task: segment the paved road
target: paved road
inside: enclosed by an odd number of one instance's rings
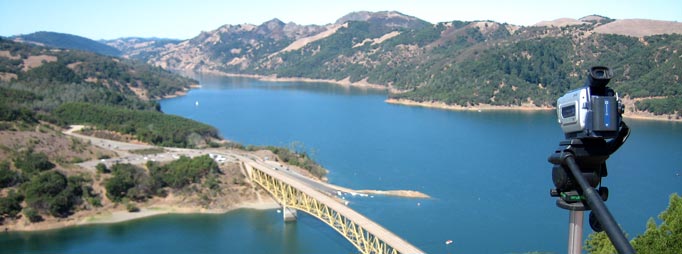
[[[317,181],[292,170],[288,166],[272,161],[264,161],[263,163],[267,166],[271,167],[272,169],[280,171],[292,177],[313,187],[319,191],[332,196],[335,195],[340,195],[343,193],[337,188],[335,188],[327,184]]]
[[[207,149],[163,148],[164,152],[157,154],[143,155],[131,153],[131,151],[143,149],[160,148],[156,146],[143,144],[135,144],[110,140],[78,134],[73,131],[80,129],[77,127],[63,133],[82,139],[90,141],[93,145],[116,152],[119,156],[114,158],[107,159],[86,161],[78,164],[82,167],[93,170],[97,164],[102,163],[109,167],[119,163],[128,163],[138,165],[142,165],[149,161],[167,162],[178,159],[182,156],[186,156],[191,158],[207,154],[220,163],[234,162],[240,160],[256,161],[272,168],[286,173],[322,192],[332,196],[337,195],[341,196],[346,193],[340,189],[328,184],[310,178],[300,174],[294,170],[290,170],[289,166],[270,160],[265,160],[251,154],[225,150]]]

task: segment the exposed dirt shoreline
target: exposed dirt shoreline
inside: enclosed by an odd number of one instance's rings
[[[469,106],[449,105],[442,102],[420,102],[404,99],[394,99],[390,98],[385,100],[386,103],[401,105],[422,107],[461,111],[522,111],[526,112],[541,111],[552,111],[556,109],[552,107],[540,107],[532,105],[512,106],[500,106],[484,104],[480,104],[476,106]],[[674,122],[682,122],[682,119],[678,119],[672,115],[654,115],[653,113],[638,111],[628,111],[623,114],[624,119],[648,120]],[[631,106],[626,106],[626,109],[630,109],[634,108],[634,104]]]
[[[513,106],[503,106],[484,104],[480,104],[475,106],[471,106],[449,105],[445,103],[441,102],[420,102],[404,99],[396,99],[390,98],[385,100],[386,103],[392,104],[433,108],[450,110],[459,111],[550,111],[555,109],[551,107],[540,107],[528,104],[529,105]]]
[[[481,104],[474,106],[467,106],[451,105],[441,102],[434,101],[430,102],[421,102],[405,99],[398,99],[388,98],[384,102],[391,104],[432,108],[459,111],[522,111],[526,112],[547,111],[555,110],[555,107],[540,106],[536,106],[532,104],[524,104],[520,106],[502,106],[486,104]],[[317,82],[334,84],[346,87],[354,87],[358,88],[388,91],[392,93],[403,93],[404,91],[378,84],[369,83],[366,79],[356,82],[350,82],[349,78],[341,80],[325,79],[297,78],[284,78],[273,75],[268,76],[260,75],[227,73],[210,70],[201,70],[202,73],[222,76],[251,78],[264,81],[281,82],[309,82],[313,83]],[[676,122],[682,122],[682,118],[678,118],[673,115],[654,115],[653,113],[638,111],[634,111],[634,100],[629,101],[625,99],[626,109],[632,109],[624,113],[623,117],[627,119],[646,120]]]
[[[169,214],[224,214],[241,209],[247,209],[266,210],[275,209],[280,207],[278,203],[270,198],[263,200],[245,200],[235,204],[231,208],[215,209],[207,209],[199,207],[169,205],[167,204],[150,205],[141,207],[138,212],[128,212],[122,204],[117,209],[103,208],[95,210],[81,211],[69,217],[61,219],[49,218],[44,221],[37,223],[29,223],[10,226],[12,231],[26,232],[50,230],[76,226],[95,224],[110,224]]]
[[[355,82],[351,82],[349,77],[341,80],[327,79],[314,79],[310,78],[290,77],[278,77],[275,75],[266,76],[262,75],[248,74],[243,74],[227,73],[218,71],[208,70],[202,70],[201,73],[224,76],[231,77],[238,77],[251,78],[263,81],[280,82],[297,82],[320,83],[329,83],[339,85],[345,87],[352,87],[365,89],[380,90],[387,90],[391,92],[398,93],[402,92],[402,91],[383,85],[370,83],[365,79]]]
[[[189,90],[199,88],[202,86],[198,84],[191,84],[189,87],[184,89],[168,95],[162,96],[162,99],[168,99],[182,96],[186,95],[189,91]]]

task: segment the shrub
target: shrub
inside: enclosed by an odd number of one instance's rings
[[[46,212],[56,217],[65,217],[69,215],[74,206],[82,201],[82,186],[85,179],[79,176],[75,176],[67,178],[62,174],[56,171],[49,171],[38,174],[32,177],[31,180],[25,183],[21,187],[24,193],[26,201],[28,206],[40,212]]]
[[[3,161],[4,162],[0,162],[0,188],[10,187],[13,186],[18,183],[20,178],[18,174],[10,169],[9,162]]]
[[[112,172],[107,168],[107,166],[106,165],[102,163],[98,163],[95,168],[98,173],[104,173],[104,174]]]
[[[112,167],[113,176],[105,182],[105,187],[107,191],[107,195],[112,201],[118,202],[127,195],[128,191],[135,186],[135,180],[134,176],[136,171],[136,167],[130,164],[117,164]]]
[[[34,153],[31,149],[21,153],[15,158],[14,163],[15,167],[20,168],[25,174],[31,175],[47,170],[54,168],[55,164],[51,163],[48,158],[44,153]]]
[[[92,206],[97,207],[101,207],[103,206],[101,202],[101,198],[98,196],[94,196],[96,197],[88,197],[87,200]]]
[[[207,155],[191,158],[184,156],[166,165],[162,166],[156,165],[150,168],[152,175],[155,179],[160,179],[164,185],[166,185],[176,189],[182,188],[192,183],[198,183],[204,177],[211,173],[218,173],[219,168],[216,162]]]
[[[107,191],[107,197],[114,202],[121,202],[124,198],[128,198],[139,201],[154,195],[159,187],[159,185],[155,179],[151,177],[142,169],[131,164],[117,164],[112,167],[112,177],[105,182],[105,187]]]
[[[140,210],[134,203],[130,202],[131,203],[127,203],[126,206],[127,211],[132,213],[133,212],[139,212]]]
[[[23,200],[23,196],[13,190],[11,190],[6,197],[0,197],[0,218],[5,216],[10,217],[15,217],[22,209],[21,203]]]
[[[638,253],[667,254],[679,253],[682,248],[682,222],[682,198],[676,192],[670,196],[668,208],[659,214],[659,218],[661,221],[661,225],[656,225],[656,221],[652,218],[647,221],[645,232],[630,241],[631,245]],[[616,249],[607,236],[605,232],[595,232],[590,234],[585,242],[585,250],[589,253],[593,254],[610,253],[616,253]]]
[[[37,210],[36,210],[32,208],[28,207],[23,210],[24,217],[25,216],[31,222],[33,223],[42,221],[43,219],[42,217]]]

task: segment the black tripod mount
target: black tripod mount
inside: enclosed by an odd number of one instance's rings
[[[601,186],[601,178],[607,176],[606,161],[610,155],[618,149],[625,141],[629,134],[629,129],[623,121],[617,137],[607,141],[603,138],[588,137],[571,139],[560,142],[560,146],[548,159],[554,166],[552,176],[556,188],[550,191],[551,196],[558,197],[557,202],[558,207],[571,211],[572,222],[574,214],[580,214],[580,225],[582,222],[582,211],[591,210],[590,219],[590,226],[597,232],[604,230],[618,252],[622,254],[630,254],[635,252],[606,206],[604,202],[608,197],[608,188]],[[582,231],[582,224],[576,229]],[[569,238],[569,253],[571,248]],[[578,232],[579,237],[583,232]],[[595,189],[599,185],[599,190]]]

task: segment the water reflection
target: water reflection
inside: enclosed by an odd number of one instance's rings
[[[231,77],[202,74],[194,74],[195,79],[199,80],[203,89],[258,89],[278,91],[278,90],[303,91],[313,93],[332,94],[355,95],[387,95],[386,91],[381,90],[339,85],[322,82],[275,82],[261,81],[253,78],[237,77]]]

